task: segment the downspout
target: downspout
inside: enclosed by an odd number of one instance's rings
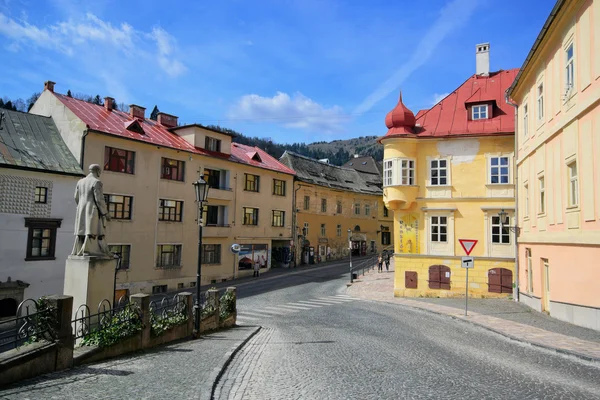
[[[298,266],[298,261],[297,261],[299,253],[298,251],[302,247],[296,242],[298,241],[297,234],[297,210],[296,206],[297,202],[297,192],[301,187],[300,183],[298,186],[294,191],[292,210],[292,238],[295,244],[296,243],[295,247],[294,258],[294,267]],[[293,182],[297,178],[293,177]],[[300,256],[301,258],[301,253]]]
[[[519,282],[519,255],[518,238],[520,229],[518,225],[519,224],[518,213],[518,191],[519,187],[518,180],[518,170],[517,166],[518,152],[518,105],[510,101],[507,89],[505,93],[505,102],[510,106],[514,107],[515,111],[514,153],[515,155],[514,177],[515,195],[515,212],[514,216],[515,220],[514,228],[515,238],[515,289],[513,292],[514,300],[519,303],[519,293],[520,289]]]
[[[89,131],[89,127],[90,126],[86,125],[86,129],[83,132],[82,138],[81,140],[80,159],[80,165],[81,169],[85,172],[84,166],[85,142],[86,136],[88,135]]]

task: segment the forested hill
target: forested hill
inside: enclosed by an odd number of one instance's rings
[[[233,142],[259,147],[277,159],[287,150],[309,157],[317,159],[323,159],[327,158],[331,164],[337,165],[341,165],[345,163],[356,154],[363,156],[371,156],[377,161],[383,160],[383,147],[376,142],[377,136],[363,136],[356,138],[344,140],[335,140],[331,142],[316,142],[308,144],[303,143],[283,144],[278,144],[267,138],[249,137],[230,129],[214,125],[207,125],[207,128],[234,134]]]

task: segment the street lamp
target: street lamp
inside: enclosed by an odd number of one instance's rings
[[[502,210],[498,213],[498,215],[500,219],[500,227],[502,231],[505,227],[508,229],[512,232],[516,233],[517,237],[519,235],[520,231],[520,227],[516,226],[505,225],[503,221],[507,218],[508,214],[504,209],[500,209]]]
[[[117,253],[113,253],[113,256],[117,261],[115,269],[113,287],[113,310],[114,308],[115,310],[117,301],[116,296],[116,286],[117,274],[121,267],[122,260],[122,256],[120,252],[115,252]]]
[[[208,202],[207,201],[209,187],[207,183],[201,176],[197,181],[193,182],[194,190],[195,188],[196,201],[198,205],[198,216],[197,220],[198,224],[198,255],[197,266],[196,289],[196,301],[194,306],[195,310],[195,329],[196,335],[200,335],[200,327],[201,309],[200,305],[201,289],[201,275],[202,241],[202,220],[204,203]]]
[[[349,227],[347,231],[348,232],[349,252],[349,259],[350,279],[350,283],[353,283],[352,268],[352,246],[351,235],[352,231]]]

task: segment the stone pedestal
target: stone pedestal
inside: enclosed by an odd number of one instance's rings
[[[117,260],[115,259],[92,256],[68,256],[66,263],[65,270],[64,295],[73,296],[73,313],[75,313],[80,305],[85,304],[89,307],[91,314],[96,314],[100,303],[103,299],[107,299],[112,306],[113,301],[114,279]]]

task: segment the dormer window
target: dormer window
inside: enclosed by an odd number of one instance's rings
[[[221,140],[220,140],[207,136],[205,140],[205,149],[210,151],[219,152],[221,151]]]
[[[476,105],[472,107],[472,120],[488,119],[488,105]]]

